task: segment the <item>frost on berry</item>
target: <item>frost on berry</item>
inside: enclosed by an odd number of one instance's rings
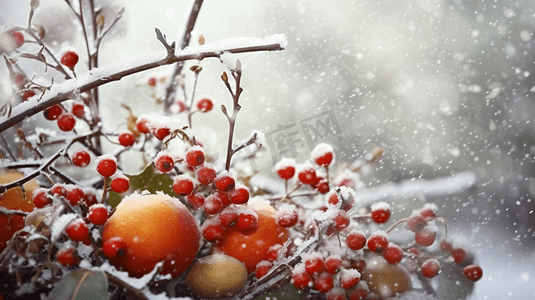
[[[324,143],[320,143],[315,147],[311,154],[312,159],[320,166],[327,167],[332,164],[334,163],[334,151],[332,146],[328,144]]]
[[[66,195],[65,196],[71,205],[77,205],[84,197],[84,192],[82,188],[79,186],[70,184],[68,185],[62,185],[64,186]]]
[[[116,172],[117,168],[117,161],[115,157],[111,155],[107,154],[106,154],[99,156],[96,161],[96,165],[97,165],[96,169],[99,174],[104,177],[111,177]]]
[[[433,258],[429,258],[431,259],[428,259],[422,264],[421,269],[421,273],[424,277],[429,278],[433,278],[439,273],[440,269],[440,264],[438,260]]]
[[[304,257],[305,270],[309,275],[313,275],[322,273],[325,269],[325,265],[324,263],[323,256],[318,252],[312,252]]]
[[[158,170],[163,173],[167,173],[169,172],[173,169],[174,165],[174,160],[172,156],[165,151],[160,151],[154,160],[155,165]]]
[[[386,223],[389,219],[391,215],[391,208],[389,204],[385,202],[377,202],[371,205],[371,217],[373,221],[379,224],[381,224]]]
[[[90,222],[96,225],[104,225],[108,218],[108,212],[106,208],[103,204],[95,204],[89,208],[87,216]]]
[[[235,188],[235,179],[233,178],[231,173],[226,171],[221,173],[215,178],[215,184],[218,190],[223,192],[227,192]]]
[[[253,209],[242,207],[239,212],[237,226],[240,232],[247,235],[247,234],[251,234],[255,232],[257,230],[258,226],[258,214]]]
[[[350,249],[355,250],[359,250],[363,248],[366,244],[367,240],[363,232],[359,230],[355,229],[354,229],[347,235],[346,239],[346,243]]]
[[[127,192],[130,186],[130,181],[128,177],[119,172],[118,172],[113,175],[111,179],[112,179],[110,186],[113,191],[117,193],[122,193]]]
[[[223,204],[219,198],[214,195],[210,195],[205,199],[204,204],[204,209],[206,213],[210,215],[214,215],[220,212],[223,208]]]
[[[90,162],[90,156],[88,152],[84,150],[78,150],[74,152],[71,159],[74,165],[75,165],[79,167],[86,167]]]
[[[244,204],[248,202],[250,194],[249,193],[248,189],[244,185],[238,184],[237,184],[234,190],[233,190],[228,193],[230,198],[231,202],[235,204]]]
[[[309,184],[313,183],[316,178],[316,172],[312,165],[307,161],[298,167],[297,172],[299,181],[304,184]]]
[[[312,279],[305,269],[304,263],[300,263],[295,266],[292,271],[291,283],[297,288],[299,289],[303,289],[307,287],[311,284],[312,280]]]
[[[420,231],[415,233],[415,241],[418,245],[423,246],[425,247],[430,246],[434,243],[436,235],[437,234],[428,227],[430,226],[426,226],[425,228]]]
[[[224,237],[225,235],[225,229],[220,223],[218,218],[213,218],[206,220],[200,228],[204,238],[208,241],[213,242],[218,240]]]
[[[256,266],[255,275],[257,279],[259,279],[266,275],[272,267],[273,266],[272,262],[265,260],[261,260]]]
[[[275,169],[279,177],[282,179],[288,180],[292,178],[295,174],[296,169],[296,165],[295,160],[291,158],[284,157],[275,165]]]
[[[326,258],[324,262],[325,264],[325,271],[330,274],[334,275],[339,272],[342,267],[342,259],[340,255],[339,254],[335,254],[330,256]]]
[[[361,274],[358,270],[354,269],[345,269],[341,271],[340,276],[340,285],[343,289],[347,289],[346,290],[351,288],[355,285],[359,283],[361,278]]]
[[[193,179],[185,175],[178,175],[180,176],[176,176],[173,182],[173,189],[175,193],[181,196],[185,196],[191,194],[194,188],[194,183]]]
[[[206,165],[202,167],[197,170],[196,175],[197,180],[203,185],[207,186],[214,182],[216,177],[217,177],[217,174],[214,168],[211,164],[204,164]]]
[[[297,212],[293,209],[282,209],[277,211],[275,219],[277,224],[283,227],[290,227],[296,224],[298,220],[298,216]]]
[[[415,211],[408,217],[406,225],[407,229],[408,229],[414,232],[417,232],[423,229],[427,224],[427,223],[424,217],[419,214],[419,212]]]
[[[186,197],[187,202],[190,204],[193,209],[198,209],[202,207],[203,207],[205,199],[203,195],[199,193],[195,193],[191,194]]]
[[[193,167],[199,166],[203,164],[205,160],[205,154],[203,148],[199,146],[196,145],[189,148],[186,153],[186,160],[187,164]]]
[[[396,264],[400,262],[403,258],[403,250],[397,245],[393,243],[389,243],[389,244],[383,251],[383,256],[388,263],[392,264]]]
[[[322,293],[326,293],[330,291],[334,286],[334,280],[333,276],[328,273],[324,272],[320,274],[313,277],[314,283],[314,289]]]
[[[120,133],[119,132],[118,139],[120,144],[125,147],[128,147],[133,145],[135,141],[135,138],[133,134],[130,130],[125,130]]]
[[[232,227],[236,225],[238,221],[238,209],[234,206],[226,206],[218,215],[218,216],[220,224],[226,228],[228,228]]]
[[[389,239],[388,234],[384,231],[380,230],[376,230],[368,239],[367,244],[369,250],[373,252],[377,252],[382,250],[386,248],[387,247],[389,243]]]
[[[436,204],[432,203],[426,203],[420,210],[420,215],[422,215],[425,219],[436,218],[436,213],[438,210],[438,208]]]

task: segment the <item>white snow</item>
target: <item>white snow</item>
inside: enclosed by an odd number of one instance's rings
[[[261,149],[265,142],[265,134],[262,132],[258,130],[252,130],[251,135],[249,136],[253,137],[256,133],[256,139],[255,137],[254,142],[257,148],[260,149]]]
[[[292,158],[283,157],[280,161],[276,163],[275,168],[276,172],[277,171],[284,169],[288,167],[292,167],[296,168],[296,163],[294,159]]]
[[[332,146],[328,144],[324,143],[321,143],[317,145],[316,146],[311,153],[311,156],[314,161],[328,153],[332,153],[333,155],[333,163],[334,161],[334,151]]]
[[[393,299],[400,300],[438,300],[440,299],[432,295],[430,295],[424,292],[413,291],[409,291]]]
[[[60,216],[54,221],[51,227],[51,240],[54,241],[61,235],[66,227],[74,220],[78,218],[77,214],[72,213],[68,213]]]
[[[379,202],[373,203],[371,206],[371,210],[372,212],[378,210],[391,210],[391,205],[385,202],[381,201]]]
[[[117,163],[117,161],[116,157],[110,154],[104,154],[100,156],[99,156],[96,160],[95,162],[97,166],[100,162],[101,161],[105,159],[110,159]]]

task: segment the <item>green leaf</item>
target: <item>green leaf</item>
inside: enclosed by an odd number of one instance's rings
[[[47,300],[57,299],[76,300],[94,299],[95,300],[103,299],[103,300],[107,299],[108,291],[108,281],[104,272],[100,271],[93,271],[85,269],[81,269],[79,270],[75,270],[64,277],[61,281],[57,283],[55,287],[48,296]]]

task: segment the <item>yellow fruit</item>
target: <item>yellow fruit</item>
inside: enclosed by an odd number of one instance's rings
[[[376,257],[369,259],[366,269],[362,275],[362,279],[366,281],[371,292],[375,293],[381,297],[381,299],[386,299],[397,295],[412,289],[412,282],[409,274],[405,268],[399,264],[394,265],[388,263],[383,257],[377,256]]]
[[[171,274],[174,278],[184,272],[193,261],[199,249],[200,237],[200,232],[195,219],[189,210],[179,200],[163,194],[155,195],[135,195],[125,198],[116,208],[114,213],[104,225],[102,237],[104,242],[113,237],[121,237],[126,244],[127,249],[121,257],[109,260],[116,266],[128,272],[131,276],[140,277],[150,272],[158,262],[164,261],[161,274]]]
[[[185,282],[189,289],[200,296],[207,298],[225,298],[233,296],[242,290],[246,283],[248,274],[243,264],[235,258],[222,254],[214,254],[202,258],[193,265],[186,278]]]
[[[23,199],[22,194],[22,189],[19,187],[12,188],[0,195],[0,205],[8,209],[15,210],[19,209],[28,212],[32,211],[34,207],[32,200],[32,195],[33,191],[39,188],[39,186],[36,181],[32,179],[23,185],[25,192],[25,199]],[[0,174],[0,184],[6,184],[20,179],[24,177],[24,175],[18,172],[11,170]]]

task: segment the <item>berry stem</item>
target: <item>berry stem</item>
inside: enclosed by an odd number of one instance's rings
[[[407,221],[407,218],[402,218],[392,225],[390,227],[386,232],[387,233],[389,233],[399,225]]]
[[[230,71],[235,81],[235,90],[233,91],[227,78],[226,74],[221,78],[225,78],[224,83],[231,95],[233,99],[233,111],[232,116],[229,117],[228,114],[225,113],[229,123],[229,135],[228,139],[226,160],[225,169],[229,172],[232,157],[236,152],[236,150],[232,148],[232,144],[234,133],[234,129],[237,115],[241,108],[238,102],[241,94],[243,90],[240,85],[242,72],[241,67],[241,61],[237,60],[235,69]],[[238,147],[237,149],[242,149]]]

